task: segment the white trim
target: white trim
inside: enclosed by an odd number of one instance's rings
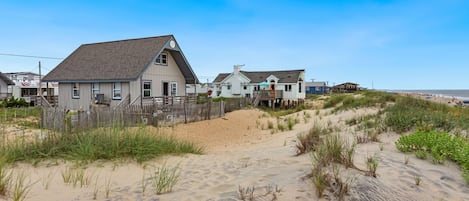
[[[168,54],[165,52],[163,52],[159,54],[155,60],[155,63],[160,65],[164,65],[167,66],[168,64]]]
[[[94,83],[91,83],[91,94],[94,96],[91,98],[95,98],[95,95],[100,93],[100,83],[98,82]]]
[[[113,84],[112,95],[112,99],[115,100],[121,100],[122,98],[122,86],[121,82],[114,82]]]
[[[179,83],[175,82],[170,82],[170,86],[168,87],[170,87],[170,91],[169,91],[171,96],[177,96],[177,90],[178,92],[177,87],[178,87],[177,84]]]
[[[142,91],[143,97],[151,97],[152,95],[152,80],[144,80],[143,82],[143,86],[142,90],[144,91]],[[148,83],[149,83],[150,88],[149,89],[145,89],[145,84]],[[145,95],[145,91],[147,91],[150,93],[147,95]]]
[[[79,99],[80,97],[80,90],[79,83],[73,83],[72,86],[72,99]]]

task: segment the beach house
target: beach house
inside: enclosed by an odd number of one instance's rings
[[[327,86],[326,82],[306,82],[306,94],[323,94],[327,93]]]
[[[11,97],[12,95],[11,91],[9,86],[14,85],[14,82],[11,80],[4,74],[0,72],[0,100]]]
[[[355,92],[359,90],[359,84],[350,82],[344,82],[346,83],[339,84],[332,87],[332,92],[337,93],[351,93]]]
[[[11,92],[14,97],[19,97],[25,99],[25,101],[32,105],[36,105],[39,101],[38,99],[38,95],[41,95],[38,91],[41,90],[42,95],[50,101],[53,102],[58,94],[58,82],[41,83],[41,77],[39,74],[31,72],[10,72],[4,74],[12,80],[14,84],[11,88]]]
[[[247,97],[255,99],[259,101],[270,100],[277,102],[288,101],[295,101],[304,100],[305,96],[305,86],[304,81],[305,69],[297,70],[267,71],[241,71],[240,66],[235,65],[232,73],[220,73],[213,81],[212,97],[223,97],[232,98]]]
[[[71,54],[43,78],[42,82],[58,82],[59,93],[58,102],[59,107],[76,110],[80,109],[85,110],[94,106],[119,107],[129,105],[139,105],[156,96],[186,96],[186,84],[195,84],[199,82],[196,76],[173,35],[161,36],[94,43],[82,45]]]

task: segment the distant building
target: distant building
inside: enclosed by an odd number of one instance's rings
[[[186,87],[186,94],[189,96],[200,94],[205,94],[209,91],[212,90],[213,87],[211,83],[204,83],[202,84],[187,84]]]
[[[332,87],[332,92],[335,93],[351,93],[355,92],[359,90],[359,84],[350,82],[344,82],[346,83],[339,84]]]
[[[30,102],[31,98],[35,97],[40,94],[38,92],[39,88],[43,89],[42,90],[42,95],[47,96],[54,96],[58,95],[58,83],[56,82],[45,83],[41,83],[41,88],[39,85],[41,77],[38,74],[30,72],[13,72],[9,73],[4,73],[9,79],[13,81],[14,85],[11,92],[14,97],[19,97],[23,98],[28,102]]]
[[[267,95],[270,97],[275,97],[275,99],[279,99],[295,101],[302,100],[305,98],[305,88],[304,81],[305,70],[295,70],[273,71],[240,71],[239,66],[234,66],[234,69],[232,73],[220,73],[213,82],[215,91],[213,92],[212,97],[227,97],[231,98],[240,97],[255,97],[260,94],[259,92],[264,90],[269,93]]]
[[[327,93],[327,87],[326,82],[306,82],[306,94],[323,94]]]
[[[335,93],[352,93],[358,91],[359,91],[359,84],[350,82],[346,82],[346,83],[339,84],[332,87],[332,92]]]
[[[11,87],[9,87],[15,85],[15,83],[4,74],[0,72],[0,100],[2,100],[6,98],[8,98],[12,96]]]

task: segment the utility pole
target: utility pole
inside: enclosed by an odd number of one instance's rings
[[[41,63],[39,60],[39,84],[38,88],[39,88],[38,92],[39,94],[37,95],[41,97],[41,107],[42,105],[43,98],[42,89],[42,80],[41,67]],[[36,101],[37,103],[37,100]]]

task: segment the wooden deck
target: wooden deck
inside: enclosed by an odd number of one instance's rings
[[[254,94],[254,97],[260,96],[260,101],[269,100],[278,99],[282,99],[283,97],[283,91],[281,90],[274,90],[276,91],[270,90],[263,90],[259,91],[254,91],[253,96]]]

